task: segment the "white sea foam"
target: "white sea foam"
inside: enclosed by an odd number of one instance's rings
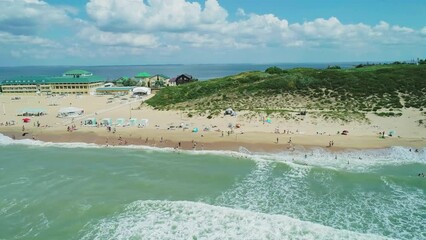
[[[280,153],[253,153],[242,147],[239,152],[233,151],[197,150],[176,150],[172,148],[163,148],[139,145],[132,145],[108,147],[104,145],[100,145],[88,143],[54,143],[28,139],[18,140],[14,140],[11,138],[0,134],[0,146],[5,145],[22,145],[42,147],[77,148],[98,148],[139,149],[150,152],[175,152],[193,155],[206,155],[204,154],[250,159],[254,160],[258,162],[264,161],[269,162],[282,162],[294,167],[309,167],[313,166],[336,169],[344,169],[350,171],[367,171],[372,167],[390,165],[400,165],[416,163],[426,164],[426,148],[421,149],[417,153],[413,149],[402,147],[394,147],[383,149],[347,150],[340,152],[331,152],[321,148],[306,150],[302,149],[291,152],[288,151]]]
[[[295,218],[313,222],[319,222],[325,225],[340,229],[345,229],[353,231],[361,231],[394,237],[398,239],[424,239],[426,235],[426,216],[424,212],[426,188],[398,184],[386,177],[382,177],[370,173],[367,177],[379,189],[375,190],[364,187],[357,189],[358,181],[343,180],[344,184],[337,184],[342,174],[334,171],[317,171],[310,168],[291,168],[276,170],[279,165],[275,162],[262,162],[248,175],[216,199],[210,204],[236,208],[250,209],[251,211],[286,215]],[[379,188],[381,180],[390,190],[383,191]],[[347,173],[345,177],[349,175],[360,176],[360,173]],[[352,189],[345,189],[348,185]],[[373,175],[375,180],[371,179]]]
[[[385,239],[384,237],[370,234],[366,234],[336,229],[318,224],[299,220],[282,215],[274,215],[210,205],[202,203],[182,201],[137,201],[130,204],[121,212],[97,222],[87,224],[80,233],[83,239]]]

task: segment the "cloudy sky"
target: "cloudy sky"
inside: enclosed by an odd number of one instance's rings
[[[218,63],[274,63],[299,62],[378,61],[410,60],[418,57],[426,59],[426,0],[420,0],[197,0],[34,0],[0,0],[0,66],[39,65],[96,65]]]

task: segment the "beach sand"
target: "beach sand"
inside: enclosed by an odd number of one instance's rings
[[[337,121],[327,121],[312,117],[309,113],[305,117],[298,116],[298,120],[287,120],[280,118],[271,118],[271,123],[264,122],[266,115],[257,115],[249,120],[243,117],[244,113],[238,113],[237,117],[225,116],[219,116],[209,119],[205,116],[198,116],[188,117],[188,113],[177,111],[163,111],[155,110],[145,104],[141,105],[142,100],[127,96],[115,98],[111,96],[70,95],[62,97],[58,96],[53,97],[21,95],[19,100],[11,100],[15,95],[2,94],[0,98],[0,124],[0,133],[18,139],[27,138],[53,142],[82,142],[113,146],[114,145],[144,145],[158,147],[177,147],[180,141],[181,149],[210,150],[225,150],[240,151],[242,146],[249,151],[266,152],[289,151],[296,149],[308,149],[314,147],[323,147],[333,151],[351,148],[356,149],[383,148],[395,146],[402,146],[416,148],[426,147],[426,128],[418,125],[418,120],[424,118],[419,110],[411,109],[404,109],[402,117],[379,117],[373,114],[368,114],[369,122],[355,122],[345,123]],[[88,117],[94,117],[99,121],[104,118],[110,118],[114,121],[118,118],[128,119],[133,118],[150,120],[148,126],[141,128],[135,126],[115,127],[116,133],[110,132],[103,126],[95,127],[82,126],[81,122]],[[70,106],[83,108],[86,113],[82,116],[73,118],[56,118],[59,108]],[[30,123],[22,123],[23,116],[17,116],[18,111],[25,108],[41,108],[47,111],[47,115],[36,117],[31,117]],[[76,125],[76,130],[68,132],[66,127]],[[3,124],[12,121],[17,123],[11,127]],[[234,128],[232,133],[229,124],[235,126],[239,124],[241,128]],[[380,137],[379,133],[384,131],[387,135],[384,139]],[[346,135],[339,134],[345,129],[350,133]],[[192,132],[193,128],[199,128],[197,133]],[[387,136],[392,130],[394,134],[392,137]],[[35,126],[38,120],[40,127]],[[329,146],[332,140],[333,146]]]

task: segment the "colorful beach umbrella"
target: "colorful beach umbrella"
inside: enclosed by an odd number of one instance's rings
[[[26,123],[30,122],[31,119],[26,117],[27,118],[24,118],[22,119],[24,123]]]

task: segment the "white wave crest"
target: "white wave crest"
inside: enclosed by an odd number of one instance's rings
[[[365,234],[336,229],[318,224],[299,220],[282,215],[275,215],[215,206],[202,203],[180,201],[176,202],[168,201],[137,201],[130,204],[120,213],[95,223],[87,224],[80,233],[83,239],[385,239],[384,237],[370,234]]]

